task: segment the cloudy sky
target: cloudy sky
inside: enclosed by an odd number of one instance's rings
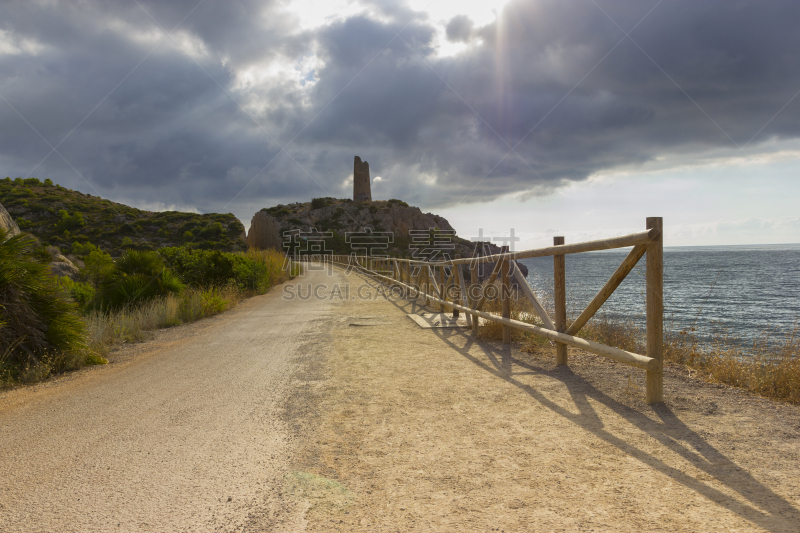
[[[800,242],[800,21],[800,2],[729,0],[479,0],[119,1],[25,1],[0,3],[0,175],[48,178],[65,186],[151,210],[175,209],[234,213],[246,224],[259,208],[321,196],[350,197],[354,154],[370,161],[375,199],[398,198],[448,218],[462,236],[507,234],[513,227],[522,247],[545,245],[561,234],[570,242],[643,230],[645,216],[664,216],[666,245],[696,245]]]

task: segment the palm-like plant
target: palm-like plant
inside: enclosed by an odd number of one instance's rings
[[[80,352],[86,349],[84,323],[79,316],[76,305],[66,298],[56,280],[49,272],[46,265],[36,257],[36,241],[23,233],[6,239],[6,231],[0,228],[0,354],[3,358],[0,365],[19,370],[31,365],[44,364],[63,359],[54,356],[64,352]],[[60,371],[57,362],[53,370]]]
[[[116,262],[114,271],[103,284],[101,298],[103,307],[117,309],[126,305],[134,305],[156,297],[179,293],[184,287],[177,276],[165,267],[163,260],[156,252],[148,251],[127,250]]]

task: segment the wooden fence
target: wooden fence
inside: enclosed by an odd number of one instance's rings
[[[433,262],[389,257],[339,256],[319,256],[315,258],[354,268],[374,278],[401,287],[418,297],[424,298],[427,305],[433,302],[463,311],[467,318],[467,325],[477,332],[480,318],[500,323],[503,327],[503,343],[510,343],[510,327],[540,335],[555,342],[557,365],[568,364],[568,346],[573,346],[646,371],[646,399],[648,403],[663,402],[663,256],[662,217],[648,217],[645,231],[614,238],[565,245],[564,237],[554,237],[554,246],[510,253],[505,246],[500,254]],[[640,260],[646,254],[646,354],[642,355],[580,338],[575,335],[594,315]],[[631,251],[589,304],[571,324],[567,325],[565,275],[566,254],[631,247]],[[550,317],[514,261],[519,259],[552,256],[554,260],[554,318]],[[485,294],[470,296],[460,265],[470,265],[470,288],[478,286],[477,263],[496,263],[486,286],[494,284],[500,276],[501,316],[481,310],[486,300]],[[511,276],[515,279],[544,326],[539,326],[510,319]],[[446,300],[452,283],[455,288],[453,301]]]

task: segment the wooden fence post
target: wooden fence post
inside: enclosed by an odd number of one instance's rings
[[[646,259],[646,355],[658,361],[658,371],[646,371],[646,400],[649,404],[663,402],[663,219],[659,217],[647,217],[646,222],[646,229],[658,229],[658,237],[647,244]]]
[[[430,305],[429,295],[430,285],[432,280],[430,279],[429,270],[427,266],[426,264],[421,275],[424,280],[425,288],[425,305],[426,307]]]
[[[436,281],[439,291],[439,295],[441,300],[446,300],[445,289],[444,285],[445,281],[445,275],[444,266],[440,266],[435,270],[438,272]],[[445,309],[445,305],[443,303],[439,303],[439,311],[444,313]]]
[[[475,291],[474,287],[478,284],[478,280],[477,261],[471,265],[470,270],[470,285],[469,292]],[[478,332],[478,323],[479,319],[478,316],[473,316],[472,327],[474,333],[477,334]],[[469,306],[475,309],[476,301],[470,301]]]
[[[510,296],[510,283],[509,268],[510,264],[508,259],[503,258],[501,266],[501,293],[502,315],[503,318],[510,318],[510,309],[511,305]],[[502,325],[502,332],[503,344],[510,344],[511,340],[511,328],[506,325]],[[503,246],[501,252],[505,254],[509,252],[509,246]]]
[[[554,255],[554,292],[555,322],[556,330],[563,333],[566,329],[566,298],[565,275],[565,257],[562,253],[561,255]],[[556,361],[557,365],[568,365],[568,358],[567,345],[563,343],[556,343]],[[553,237],[553,245],[564,245],[565,239],[563,236]]]

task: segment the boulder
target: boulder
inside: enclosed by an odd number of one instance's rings
[[[0,227],[6,231],[6,236],[9,237],[19,234],[20,230],[18,226],[11,217],[2,205],[0,203]]]
[[[264,249],[271,248],[281,250],[283,242],[280,232],[281,226],[278,220],[263,211],[259,211],[252,217],[249,232],[247,233],[246,240],[248,247],[259,249]]]
[[[56,254],[52,263],[50,263],[49,268],[52,274],[58,276],[66,276],[75,281],[77,281],[79,277],[80,269],[64,256],[60,254]]]

